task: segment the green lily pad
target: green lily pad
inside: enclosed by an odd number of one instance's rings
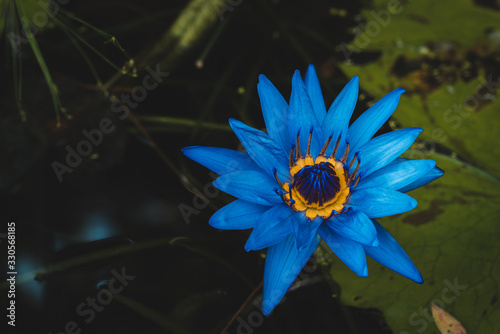
[[[381,309],[394,333],[433,333],[437,330],[432,317],[430,304],[434,303],[460,320],[469,333],[500,333],[499,283],[500,279],[500,209],[500,173],[498,137],[500,130],[500,104],[496,98],[500,91],[500,44],[494,39],[500,30],[500,13],[477,6],[471,1],[434,1],[426,0],[406,2],[394,7],[393,2],[375,0],[374,8],[364,11],[365,21],[364,34],[359,34],[348,47],[342,46],[347,57],[365,51],[375,51],[381,55],[376,60],[362,64],[344,63],[341,68],[349,75],[359,75],[362,88],[378,99],[397,87],[403,87],[407,90],[392,118],[401,127],[421,126],[425,131],[419,136],[428,150],[414,150],[407,153],[407,158],[433,158],[446,173],[441,179],[409,193],[420,202],[417,208],[408,213],[379,220],[405,249],[423,275],[425,283],[418,285],[369,259],[369,278],[353,278],[353,273],[336,258],[330,270],[332,279],[340,284],[342,302],[353,306]],[[457,154],[462,160],[435,153],[434,148],[446,148]],[[384,24],[384,13],[392,13],[389,20]]]
[[[362,11],[365,21],[363,33],[357,35],[355,40],[351,43],[351,47],[361,49],[365,48],[376,49],[382,47],[394,46],[397,41],[399,47],[403,45],[409,48],[422,45],[430,41],[446,41],[459,43],[463,46],[471,45],[490,28],[499,26],[500,12],[476,5],[473,1],[463,0],[442,0],[438,1],[426,0],[413,1],[397,0],[374,0],[372,8],[368,8]]]
[[[343,46],[346,56],[350,57],[362,51],[374,51],[382,53],[375,61],[359,65],[347,62],[341,66],[348,76],[359,75],[361,87],[378,99],[397,87],[403,87],[408,91],[402,97],[398,108],[393,117],[402,127],[421,126],[425,131],[419,136],[432,148],[439,145],[447,147],[464,159],[500,178],[500,165],[496,162],[500,154],[500,146],[490,144],[498,141],[500,130],[500,105],[499,101],[500,85],[500,13],[474,5],[472,1],[421,1],[404,2],[398,6],[388,6],[388,1],[375,1],[375,8],[364,11],[366,23],[349,46]]]
[[[428,185],[410,192],[411,196],[418,200],[417,208],[405,214],[379,219],[380,223],[396,238],[422,273],[424,284],[418,284],[395,273],[370,259],[368,263],[369,274],[368,278],[359,278],[335,257],[330,270],[331,278],[340,284],[342,301],[348,305],[382,310],[391,329],[397,334],[437,332],[433,322],[430,303],[433,302],[460,320],[469,333],[500,333],[500,290],[500,242],[500,181],[477,168],[447,156],[435,154],[426,154],[426,158],[434,159],[446,172],[443,177]]]

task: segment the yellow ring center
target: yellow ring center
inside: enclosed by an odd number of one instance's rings
[[[350,176],[349,171],[350,167],[356,159],[356,154],[349,165],[346,162],[349,150],[349,144],[347,144],[346,151],[340,160],[335,159],[340,140],[340,135],[333,152],[331,156],[326,157],[325,153],[332,138],[328,139],[317,158],[313,159],[310,154],[310,145],[312,133],[310,131],[306,157],[303,157],[300,152],[300,139],[297,135],[297,147],[294,158],[294,147],[291,149],[289,161],[290,171],[292,178],[292,182],[283,184],[277,179],[284,192],[281,192],[281,196],[284,202],[297,212],[304,211],[307,218],[312,220],[318,217],[327,219],[334,215],[342,212],[351,193],[351,184],[354,188],[359,180],[356,176],[359,166],[359,160],[355,170]]]

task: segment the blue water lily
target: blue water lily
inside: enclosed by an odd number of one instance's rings
[[[404,89],[398,88],[386,95],[366,111],[349,126],[349,122],[358,98],[358,77],[354,77],[343,89],[327,111],[314,65],[310,65],[303,80],[299,72],[295,72],[292,81],[292,91],[289,104],[264,74],[259,77],[258,90],[267,133],[250,127],[234,119],[228,121],[247,152],[213,147],[188,147],[183,150],[185,155],[220,175],[213,183],[219,189],[236,197],[235,201],[217,211],[210,219],[210,225],[220,229],[253,229],[245,247],[247,251],[268,248],[265,265],[263,292],[263,312],[268,315],[281,300],[317,247],[322,239],[343,262],[359,276],[368,276],[366,255],[394,271],[418,283],[422,283],[422,276],[400,245],[375,219],[408,211],[417,205],[416,200],[404,193],[430,182],[444,174],[433,160],[414,160],[399,158],[413,143],[422,128],[407,128],[372,137],[394,112]]]

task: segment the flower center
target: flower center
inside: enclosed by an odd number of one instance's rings
[[[349,152],[349,143],[341,159],[337,160],[335,158],[340,141],[340,135],[337,141],[334,149],[332,155],[326,157],[326,151],[331,140],[331,136],[327,141],[316,159],[313,159],[310,153],[310,147],[312,135],[312,131],[310,131],[306,156],[302,157],[300,149],[300,139],[298,135],[296,147],[292,147],[289,158],[289,164],[292,181],[289,183],[282,184],[276,174],[275,176],[283,191],[278,191],[283,201],[296,211],[304,211],[307,218],[312,220],[319,216],[324,219],[343,212],[345,204],[351,193],[351,188],[355,187],[359,180],[359,175],[357,175],[360,163],[356,154],[349,165],[346,162]],[[350,168],[356,159],[358,163],[353,173],[349,173]]]
[[[336,175],[334,166],[329,162],[323,162],[311,166],[307,166],[301,169],[295,176],[292,186],[303,198],[307,200],[307,205],[311,205],[313,203],[318,204],[318,206],[322,206],[324,202],[328,202],[332,200],[340,190],[340,181],[338,176]]]

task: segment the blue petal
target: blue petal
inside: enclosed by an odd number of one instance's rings
[[[385,96],[366,111],[352,124],[348,131],[350,141],[351,149],[357,152],[357,148],[369,141],[379,129],[389,118],[396,108],[399,102],[400,96],[405,90],[401,88],[397,88]]]
[[[367,176],[371,173],[387,165],[407,150],[414,142],[419,133],[423,131],[421,128],[415,128],[407,128],[383,134],[371,140],[359,148],[359,156],[361,160],[361,169],[365,178]],[[350,161],[351,157],[347,160]]]
[[[238,199],[223,207],[213,214],[208,223],[213,227],[226,230],[239,230],[253,228],[258,220],[269,208],[269,206],[265,206],[249,202],[239,199]]]
[[[353,208],[364,212],[369,218],[377,218],[402,213],[411,210],[416,207],[417,201],[411,197],[397,191],[384,188],[365,188],[363,189],[355,189],[349,200],[348,205]]]
[[[187,157],[208,168],[218,174],[221,175],[241,170],[259,170],[260,168],[250,157],[247,153],[237,151],[229,149],[214,147],[191,146],[183,148],[182,151]]]
[[[257,87],[266,128],[269,135],[275,142],[279,143],[287,154],[291,149],[288,137],[288,131],[287,116],[288,104],[281,94],[269,80],[264,75],[260,75]]]
[[[423,159],[419,160],[413,160],[401,158],[398,158],[388,165],[374,172],[367,177],[362,179],[357,186],[357,189],[375,187],[382,187],[395,190],[398,190],[419,179],[428,173],[432,169],[436,166],[436,161]]]
[[[362,212],[354,209],[352,209],[344,213],[334,216],[333,216],[325,221],[332,230],[344,237],[369,246],[377,246],[378,244],[376,229],[368,216]]]
[[[437,167],[435,167],[429,171],[423,176],[415,181],[400,189],[398,190],[402,192],[407,192],[417,188],[431,182],[440,177],[443,176],[444,172],[443,170]]]
[[[300,250],[306,248],[312,241],[316,234],[316,231],[323,221],[324,220],[318,217],[311,221],[305,217],[304,212],[296,212],[290,217],[292,221],[292,226],[293,232],[295,236],[297,249]]]
[[[245,246],[245,251],[258,250],[272,246],[280,242],[288,236],[292,231],[291,220],[289,218],[294,212],[291,208],[284,204],[280,204],[273,207],[268,210],[256,220],[254,222],[255,226]]]
[[[321,122],[324,118],[326,114],[326,109],[324,100],[320,85],[314,65],[310,64],[306,72],[305,79],[305,85],[312,103],[313,109],[317,119]]]
[[[324,224],[318,229],[318,232],[321,237],[338,257],[344,263],[354,272],[359,276],[364,277],[368,276],[368,272],[365,253],[362,245],[354,241],[343,237],[336,233],[330,228]]]
[[[258,204],[271,206],[277,204],[282,203],[282,199],[275,191],[279,186],[276,181],[276,180],[261,172],[255,171],[238,171],[218,177],[213,183],[214,186],[227,193],[243,200]]]
[[[423,281],[421,274],[406,253],[392,236],[375,220],[372,220],[377,230],[379,242],[379,247],[374,247],[364,246],[366,254],[378,262],[390,269],[418,283],[422,283]]]
[[[306,154],[307,145],[310,132],[312,128],[311,154],[314,158],[318,155],[323,145],[324,145],[321,124],[318,120],[313,109],[306,87],[300,76],[300,72],[296,71],[292,80],[292,91],[290,101],[288,118],[289,140],[292,144],[296,143],[297,136],[300,130],[300,141],[302,156]]]
[[[275,142],[265,133],[250,127],[241,122],[231,118],[228,122],[252,159],[270,176],[274,177],[275,168],[281,181],[288,182],[290,178],[288,155],[284,153],[280,145]]]
[[[265,266],[263,292],[263,311],[264,315],[268,315],[276,306],[281,300],[302,269],[319,245],[320,239],[317,234],[312,242],[305,248],[299,251],[295,245],[295,237],[290,234],[287,238],[278,244],[268,248]]]
[[[329,136],[332,136],[332,140],[327,151],[327,156],[331,155],[334,147],[339,136],[342,134],[337,153],[337,157],[340,158],[343,154],[346,147],[345,140],[350,119],[355,108],[358,97],[359,86],[358,88],[359,78],[355,75],[346,86],[342,90],[330,107],[322,125],[325,143]]]

